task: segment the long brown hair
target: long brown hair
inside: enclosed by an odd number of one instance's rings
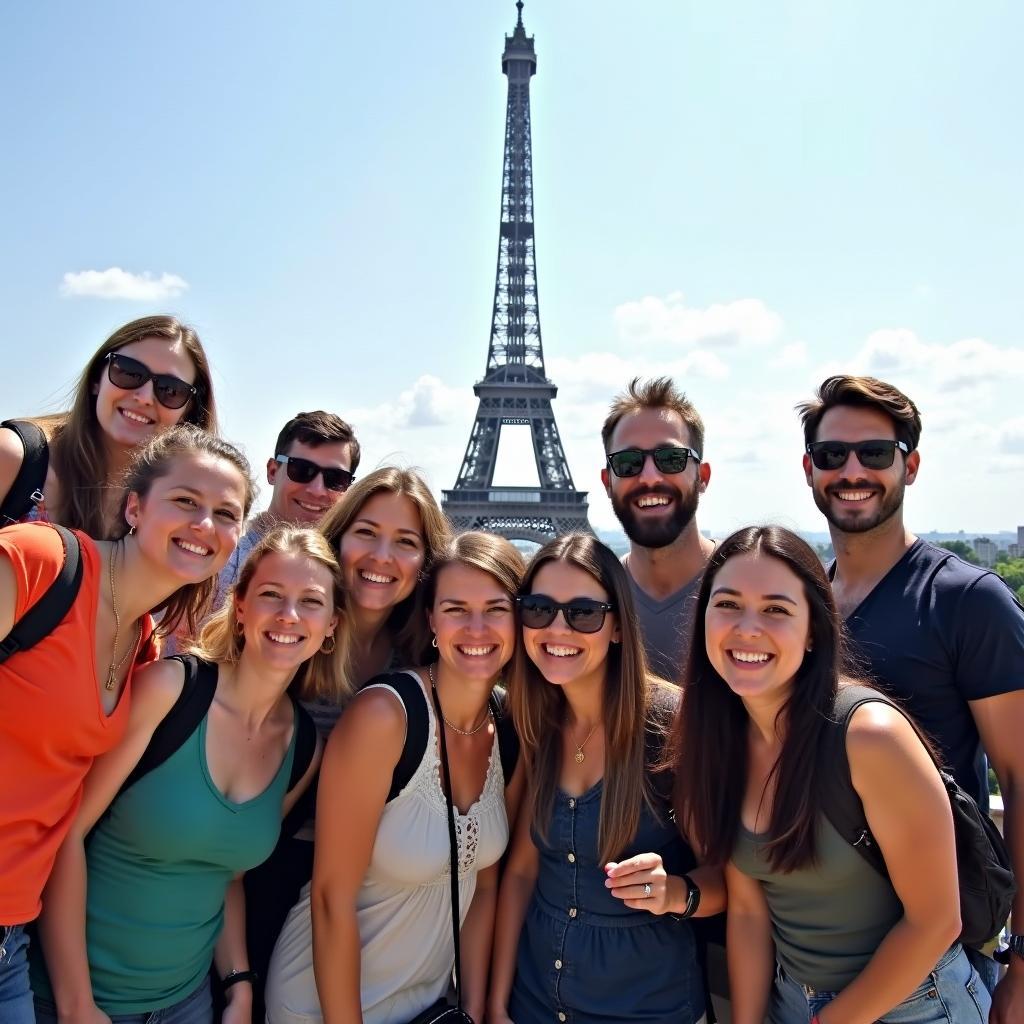
[[[319,527],[340,561],[341,539],[369,500],[380,493],[390,493],[407,497],[416,508],[420,518],[425,549],[421,578],[428,573],[438,552],[443,549],[451,536],[450,524],[424,480],[415,470],[395,467],[384,467],[370,473],[353,484],[338,503],[327,511]],[[417,585],[409,596],[393,608],[386,623],[399,661],[409,664],[422,664],[430,647],[421,585]]]
[[[617,859],[635,836],[643,803],[653,804],[645,766],[646,733],[657,726],[653,696],[661,681],[649,673],[634,610],[632,594],[626,571],[612,551],[591,535],[573,532],[548,543],[535,554],[525,576],[520,593],[529,594],[540,568],[559,561],[584,570],[607,592],[620,626],[621,642],[608,647],[602,714],[605,733],[605,766],[599,825],[600,852],[603,862]],[[542,835],[546,835],[561,769],[562,731],[568,704],[561,688],[548,683],[519,642],[510,665],[509,702],[526,764],[534,828]]]
[[[801,537],[777,525],[749,527],[735,532],[716,548],[705,571],[697,602],[694,631],[683,687],[683,700],[674,730],[672,745],[677,819],[708,861],[723,864],[732,854],[740,824],[740,813],[747,782],[749,718],[741,699],[733,692],[711,664],[706,648],[705,617],[717,573],[731,558],[753,553],[778,559],[801,580],[810,611],[810,651],[806,653],[794,679],[791,694],[778,715],[783,748],[769,776],[776,788],[764,851],[773,870],[788,872],[815,862],[815,830],[821,808],[816,766],[841,674],[845,676],[847,663],[842,628],[827,575],[817,555]]]
[[[66,526],[79,529],[97,540],[111,537],[110,525],[104,519],[104,496],[109,486],[121,483],[110,479],[106,451],[96,413],[95,387],[101,376],[107,356],[127,345],[153,336],[183,345],[194,364],[196,393],[189,403],[180,423],[193,424],[210,433],[217,433],[217,422],[209,363],[196,331],[172,316],[158,315],[137,319],[117,329],[107,338],[90,359],[77,382],[71,408],[65,413],[36,420],[49,436],[50,457],[59,483],[59,507],[49,510],[50,518]]]
[[[327,700],[339,706],[352,694],[349,666],[351,643],[350,630],[345,609],[345,591],[342,573],[334,554],[323,535],[314,528],[280,524],[269,531],[249,553],[231,590],[220,609],[205,623],[197,640],[189,646],[189,652],[211,661],[238,664],[245,642],[237,628],[236,599],[245,598],[260,561],[269,554],[300,554],[326,568],[331,575],[333,610],[338,615],[333,652],[318,651],[304,663],[302,674],[302,697]]]
[[[137,452],[126,474],[125,491],[115,532],[115,539],[122,539],[128,531],[125,512],[129,496],[133,493],[144,499],[155,481],[169,474],[178,458],[204,454],[225,461],[237,470],[244,484],[243,519],[247,517],[255,495],[255,485],[249,464],[244,455],[231,444],[193,425],[177,425],[156,436]],[[151,612],[163,614],[156,632],[163,636],[173,635],[182,623],[186,624],[188,635],[195,635],[197,625],[208,613],[217,579],[213,577],[199,583],[183,585]]]

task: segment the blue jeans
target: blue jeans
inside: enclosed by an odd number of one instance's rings
[[[947,951],[933,970],[911,995],[881,1018],[878,1024],[987,1024],[991,997],[960,945],[956,944]],[[775,984],[770,1003],[769,1024],[806,1024],[834,998],[838,993],[815,990],[801,984],[784,973],[781,967],[777,967]]]
[[[213,1011],[209,979],[207,978],[193,993],[171,1006],[148,1012],[128,1014],[110,1014],[111,1024],[213,1024]],[[58,1019],[54,1003],[36,996],[36,1024],[57,1024]],[[6,1018],[0,1018],[4,1024],[8,1024]]]
[[[994,993],[995,988],[1002,976],[1002,966],[991,957],[975,949],[964,947],[969,960],[977,972],[982,982],[990,994]]]
[[[8,926],[0,925],[0,1020],[5,1024],[35,1024],[32,996],[29,980],[27,952],[29,940],[22,925]]]

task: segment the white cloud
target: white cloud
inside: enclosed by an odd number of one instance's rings
[[[1024,350],[1017,348],[1000,348],[981,338],[966,338],[947,344],[925,342],[908,328],[878,330],[870,334],[854,362],[860,371],[884,378],[888,376],[913,375],[921,377],[941,392],[957,392],[988,383],[994,383],[1009,377],[1024,376]]]
[[[370,408],[353,410],[351,419],[358,424],[384,431],[411,428],[432,428],[464,423],[468,435],[477,401],[470,388],[451,388],[434,375],[426,374],[421,376],[395,399]]]
[[[806,343],[799,341],[782,346],[776,358],[772,362],[772,367],[784,369],[795,369],[804,367],[808,359],[808,351]]]
[[[148,271],[136,275],[115,266],[102,271],[91,270],[64,273],[60,290],[64,297],[91,297],[105,299],[119,299],[135,301],[155,301],[176,297],[189,288],[188,284],[180,275],[164,273],[157,277]]]
[[[997,432],[999,449],[1003,452],[1012,455],[1024,455],[1024,417],[1019,417],[1003,423]]]
[[[614,319],[622,340],[647,344],[666,344],[686,347],[731,348],[744,344],[767,344],[776,340],[783,331],[783,319],[759,299],[748,298],[713,304],[705,308],[687,307],[681,293],[676,292],[664,298],[649,296],[619,305],[614,312]]]

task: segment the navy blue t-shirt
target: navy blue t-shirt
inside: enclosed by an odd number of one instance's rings
[[[949,552],[918,539],[845,621],[855,654],[862,660],[861,668],[899,699],[940,748],[944,760],[961,786],[975,797],[981,807],[988,809],[987,765],[968,702],[1024,689],[1024,609],[999,575],[969,564]]]

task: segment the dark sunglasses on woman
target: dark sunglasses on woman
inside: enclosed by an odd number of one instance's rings
[[[642,471],[647,458],[652,457],[656,468],[663,474],[672,475],[684,472],[691,456],[699,464],[701,456],[692,448],[676,446],[661,446],[651,449],[626,449],[611,453],[607,457],[608,464],[613,474],[620,478],[638,476]]]
[[[599,632],[604,625],[606,614],[614,609],[611,604],[584,597],[576,598],[562,604],[543,594],[520,595],[517,599],[522,624],[528,628],[535,629],[547,628],[553,621],[560,610],[568,626],[578,632],[588,634]]]
[[[343,492],[349,487],[355,478],[349,470],[336,467],[324,467],[312,461],[299,457],[283,455],[275,455],[275,461],[284,465],[289,479],[294,483],[307,484],[313,481],[318,474],[322,474],[324,486],[329,490]]]
[[[906,454],[909,453],[908,445],[901,441],[880,439],[857,442],[827,441],[818,441],[807,444],[806,449],[815,467],[821,470],[838,470],[844,466],[851,451],[856,453],[859,463],[866,469],[881,470],[890,468],[893,464],[897,448]]]
[[[197,387],[171,374],[153,373],[143,362],[117,352],[112,352],[107,355],[107,375],[110,383],[119,389],[133,391],[143,387],[147,381],[153,380],[153,397],[164,407],[170,409],[181,409],[197,392]]]

